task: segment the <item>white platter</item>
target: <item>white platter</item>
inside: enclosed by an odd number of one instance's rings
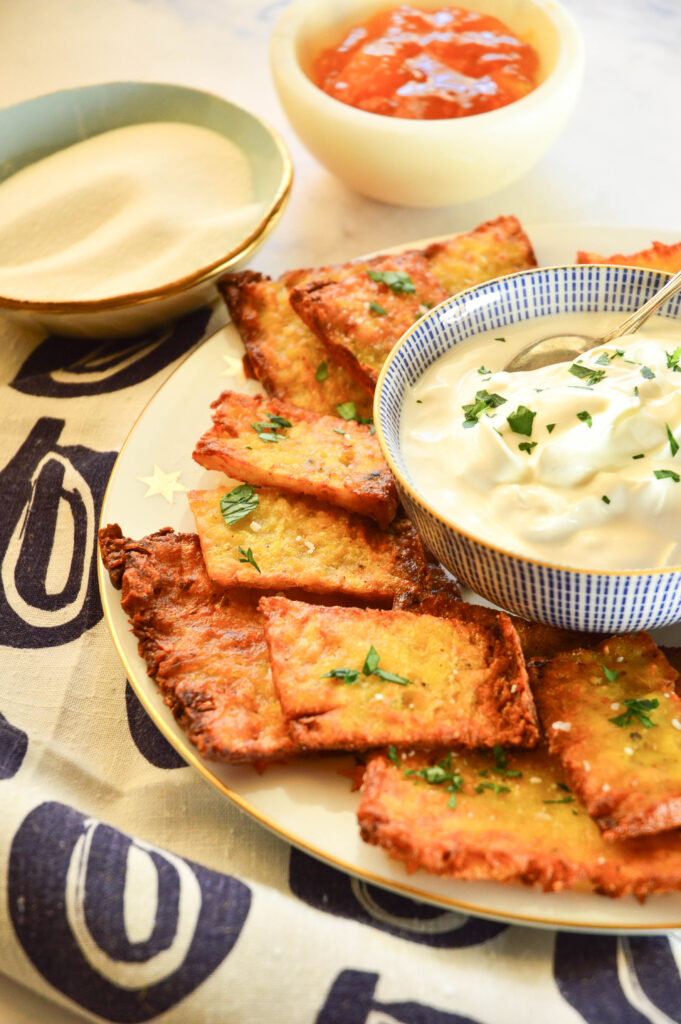
[[[641,905],[633,898],[614,900],[592,894],[539,892],[527,887],[450,881],[419,871],[409,876],[404,865],[361,841],[355,819],[358,797],[340,771],[353,766],[351,757],[302,760],[286,765],[273,765],[260,775],[249,766],[224,766],[202,759],[177,725],[145,669],[116,592],[100,562],[99,579],[105,615],[117,650],[136,694],[157,726],[183,757],[225,796],[292,844],[364,880],[443,907],[511,923],[582,931],[652,933],[681,929],[681,894],[654,896]],[[125,535],[138,538],[165,526],[194,533],[194,524],[183,491],[214,485],[221,480],[220,474],[204,471],[190,457],[195,441],[210,424],[210,403],[224,389],[259,391],[254,381],[245,381],[241,369],[242,345],[231,323],[211,337],[182,363],[141,413],[116,461],[103,504],[100,524],[119,523]],[[607,253],[637,251],[655,239],[672,243],[681,236],[649,229],[550,225],[527,229],[540,266],[573,262],[578,249]],[[657,631],[658,643],[681,646],[681,626]],[[406,242],[404,248],[424,244]]]

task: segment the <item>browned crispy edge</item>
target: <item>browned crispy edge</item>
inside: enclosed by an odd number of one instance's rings
[[[525,250],[525,254],[529,269],[537,266],[536,257],[530,240],[517,217],[513,215],[501,215],[478,225],[472,230],[442,241],[434,242],[421,251],[423,256],[429,261],[435,258],[444,248],[448,248],[456,238],[473,237],[490,233],[494,233],[498,241],[502,243],[510,241],[521,242]]]

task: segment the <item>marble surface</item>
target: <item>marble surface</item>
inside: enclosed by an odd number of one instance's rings
[[[0,0],[0,105],[7,105],[53,89],[119,79],[179,82],[213,91],[253,110],[278,128],[290,149],[295,175],[292,197],[279,225],[254,259],[253,267],[271,274],[293,267],[335,261],[420,238],[467,229],[499,214],[516,214],[524,224],[561,223],[629,225],[657,231],[681,231],[681,196],[675,180],[681,161],[678,102],[681,91],[681,2],[670,0],[563,0],[582,28],[587,47],[587,68],[582,94],[568,128],[544,159],[523,179],[498,194],[473,203],[433,210],[401,209],[362,198],[337,181],[304,150],[290,130],[276,97],[268,69],[268,37],[285,3],[252,0]],[[80,1019],[0,975],[0,1018],[4,1024],[70,1024]],[[252,836],[262,835],[262,846],[279,843],[252,823]],[[537,949],[546,941],[539,932],[527,935]]]

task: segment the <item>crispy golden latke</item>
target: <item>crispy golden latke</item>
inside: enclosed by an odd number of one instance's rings
[[[427,747],[449,742],[469,746],[501,744],[532,746],[538,740],[535,710],[518,639],[506,616],[499,613],[495,628],[485,628],[453,618],[446,619],[406,612],[347,608],[321,608],[277,597],[261,599],[274,682],[292,737],[307,749],[361,749],[384,744]]]
[[[497,611],[486,606],[462,603],[459,585],[438,563],[430,566],[431,577],[425,590],[398,591],[392,609],[400,609],[446,617],[450,615],[457,617],[468,617],[470,621],[476,621],[481,625],[491,624],[496,621]],[[527,661],[544,660],[561,651],[572,650],[576,647],[594,645],[603,637],[597,635],[561,629],[544,624],[528,621],[508,612],[508,616],[518,635],[524,656]]]
[[[373,519],[385,526],[391,522],[397,510],[397,494],[395,482],[384,460],[376,439],[367,426],[355,422],[317,414],[276,400],[226,391],[213,404],[213,426],[199,439],[193,454],[194,460],[206,468],[223,471],[232,478],[261,486],[271,486],[298,493],[303,493]]]
[[[270,396],[298,405],[320,414],[337,415],[337,406],[354,401],[359,417],[366,418],[372,417],[372,402],[366,391],[351,378],[347,371],[333,360],[319,340],[294,311],[289,301],[290,288],[294,282],[301,284],[313,274],[317,280],[324,270],[288,274],[275,281],[251,270],[223,277],[218,286],[243,342],[254,374]]]
[[[604,263],[608,264],[627,265],[671,272],[681,271],[681,242],[669,245],[654,240],[650,247],[630,255],[617,254],[606,257],[594,252],[577,251],[576,263],[585,264]]]
[[[190,491],[188,495],[209,577],[224,586],[256,586],[264,590],[297,588],[314,592],[351,595],[365,602],[390,601],[398,590],[417,592],[428,581],[428,567],[418,535],[404,515],[397,517],[385,531],[368,519],[316,501],[304,495],[283,494],[273,488],[259,488],[253,492],[257,505],[252,512],[228,525],[222,515],[219,501],[232,489],[223,487],[211,490]],[[257,568],[242,553],[250,548]],[[233,506],[226,504],[227,514]]]
[[[681,700],[675,693],[676,672],[645,632],[608,639],[592,649],[559,654],[536,671],[535,697],[551,751],[560,758],[567,781],[608,840],[650,834],[681,825]]]
[[[138,541],[124,537],[118,525],[110,525],[99,532],[101,556],[115,586],[122,589],[122,606],[128,615],[149,675],[155,679],[167,704],[203,757],[230,762],[264,760],[294,753],[297,749],[287,731],[272,682],[261,614],[257,611],[258,593],[244,589],[228,591],[211,582],[206,574],[197,536],[164,529]]]
[[[588,887],[611,897],[646,895],[681,888],[681,836],[676,832],[606,843],[595,824],[566,788],[558,761],[541,748],[509,754],[497,749],[492,756],[477,752],[443,750],[431,755],[419,754],[405,756],[390,750],[394,760],[380,753],[370,757],[364,775],[358,817],[363,840],[384,848],[388,854],[406,862],[408,870],[422,869],[455,879],[519,882],[548,890]]]
[[[431,271],[450,295],[490,279],[518,271],[536,267],[536,260],[530,241],[515,216],[502,216],[480,225],[470,232],[456,236],[443,242],[434,243],[423,250]]]
[[[358,266],[355,272],[340,280],[311,281],[291,290],[290,301],[299,316],[317,336],[331,356],[362,386],[371,394],[374,390],[382,366],[388,354],[400,337],[429,308],[447,298],[447,292],[431,272],[427,260],[417,252],[407,252],[399,255],[378,256]]]

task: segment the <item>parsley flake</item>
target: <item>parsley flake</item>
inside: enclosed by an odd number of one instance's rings
[[[279,429],[285,431],[292,426],[292,422],[278,415],[267,414],[267,422],[263,421],[256,423],[251,423],[251,427],[256,431],[258,438],[262,441],[273,443],[277,443],[281,440],[286,438],[286,434],[277,432]]]
[[[666,429],[667,437],[669,441],[672,457],[676,455],[679,450],[679,445],[670,428],[668,423],[665,424]]]
[[[649,718],[647,712],[659,707],[659,701],[655,698],[644,698],[642,699],[634,699],[622,701],[627,709],[620,715],[609,719],[609,721],[620,727],[625,727],[631,725],[635,719],[645,728],[655,727],[657,725]]]
[[[380,316],[387,316],[387,311],[377,302],[373,300],[369,302],[369,309],[373,312]]]
[[[383,283],[392,291],[396,294],[411,294],[415,292],[416,288],[409,274],[401,271],[378,271],[368,270],[367,273],[370,278],[377,283]]]
[[[536,447],[538,442],[523,442],[518,445],[520,451],[524,451],[530,455],[534,447]]]
[[[362,671],[365,676],[373,674],[379,663],[380,657],[374,646],[372,644],[366,656]]]
[[[315,373],[315,378],[319,383],[327,379],[329,375],[328,366],[326,361],[319,364]]]
[[[387,751],[388,758],[391,762],[399,767],[400,765],[400,761],[399,756],[395,747],[393,744],[389,744]]]
[[[494,340],[498,342],[505,343],[506,343],[506,338],[504,337],[496,337]]]
[[[355,402],[351,401],[348,401],[337,406],[338,415],[343,419],[347,421],[355,421],[361,424],[366,424],[370,425],[372,434],[373,432],[373,421],[372,417],[364,418],[358,416]]]
[[[617,680],[619,674],[616,669],[610,669],[603,663],[603,671],[606,678],[609,682],[613,682]]]
[[[523,405],[519,405],[516,411],[512,413],[507,417],[507,421],[514,432],[526,436],[531,436],[532,432],[533,422],[536,412]]]
[[[596,370],[577,362],[569,366],[569,372],[575,376],[586,381],[588,386],[592,386],[601,381],[606,375],[605,370]]]
[[[632,458],[633,460],[637,460],[641,459],[645,457],[645,453],[638,453],[640,454],[633,455]]]
[[[481,366],[477,368],[477,373],[481,375],[491,375],[491,371],[487,369],[484,365],[481,365]]]
[[[464,425],[474,426],[483,414],[487,414],[491,410],[497,408],[506,402],[506,399],[495,393],[490,393],[484,389],[476,392],[474,403],[463,405],[462,408],[465,414]]]
[[[252,549],[250,547],[245,550],[239,545],[238,551],[241,556],[238,560],[241,563],[247,563],[253,566],[259,574],[261,574],[261,570],[257,564],[253,555]]]
[[[658,479],[671,479],[673,482],[677,483],[681,482],[681,476],[677,472],[669,470],[654,470],[654,476]]]
[[[681,346],[678,346],[672,353],[665,351],[667,368],[671,369],[675,372],[681,372],[681,368],[679,365],[679,360],[681,357]]]
[[[648,380],[654,379],[656,375],[649,367],[644,365],[641,368],[640,372],[643,377]]]
[[[475,792],[479,794],[483,793],[484,790],[489,790],[493,791],[495,795],[511,792],[511,788],[495,782],[484,782],[479,784],[475,788]]]
[[[405,770],[405,776],[418,776],[431,785],[444,785],[446,792],[450,793],[448,804],[449,809],[456,809],[456,795],[462,788],[465,778],[451,767],[451,754],[449,754],[435,765],[428,766],[422,769],[409,769]]]
[[[549,433],[552,433],[556,425],[556,423],[546,424],[546,428]]]
[[[240,484],[232,490],[226,493],[221,497],[219,502],[221,514],[226,525],[232,525],[254,511],[259,503],[259,498],[250,484]]]
[[[342,667],[333,669],[321,676],[321,678],[336,678],[341,679],[348,684],[352,684],[357,682],[359,678],[359,670]]]
[[[593,423],[591,415],[588,411],[581,411],[576,414],[578,419],[586,423],[588,428],[591,428]]]
[[[544,800],[543,803],[546,804],[568,804],[574,802],[574,797],[569,795],[561,798],[556,799]]]
[[[609,505],[611,502],[610,498],[606,495],[601,495],[601,499],[604,503]]]

